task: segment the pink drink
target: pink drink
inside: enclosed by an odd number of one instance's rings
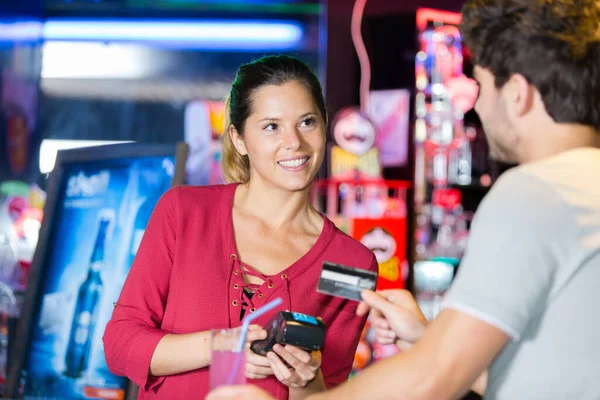
[[[246,383],[245,370],[245,352],[239,353],[231,351],[212,351],[212,363],[210,367],[210,388],[213,389],[222,385],[233,385],[244,384]],[[237,369],[233,369],[237,366]]]

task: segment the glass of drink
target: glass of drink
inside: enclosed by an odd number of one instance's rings
[[[240,352],[237,351],[238,342],[240,338],[241,332],[240,328],[232,329],[211,330],[211,356],[212,362],[209,370],[210,378],[210,388],[213,389],[222,385],[237,385],[246,383],[245,370],[246,358],[244,350]]]

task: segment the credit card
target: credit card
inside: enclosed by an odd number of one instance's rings
[[[317,292],[347,299],[358,301],[362,300],[360,295],[361,291],[366,289],[371,290],[375,290],[377,281],[377,273],[365,270],[324,261],[317,290]]]

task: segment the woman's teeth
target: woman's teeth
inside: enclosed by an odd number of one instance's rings
[[[290,160],[282,161],[277,162],[281,165],[285,167],[298,167],[302,165],[308,161],[308,157],[305,157],[305,158]]]

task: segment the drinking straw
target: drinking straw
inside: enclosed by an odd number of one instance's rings
[[[235,352],[239,354],[236,358],[228,380],[228,385],[232,384],[238,369],[240,366],[241,356],[246,339],[247,334],[250,323],[255,319],[259,317],[272,309],[277,306],[283,301],[280,297],[273,300],[251,314],[247,315],[242,324],[240,335],[237,346]]]

